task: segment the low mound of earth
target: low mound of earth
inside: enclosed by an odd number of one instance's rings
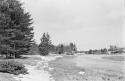
[[[55,81],[125,81],[125,67],[124,69],[125,65],[125,61],[124,60],[120,61],[112,60],[113,56],[115,56],[115,59],[121,59],[125,56],[121,55],[122,56],[113,55],[79,55],[77,56],[64,56],[63,58],[59,58],[53,61],[49,62],[50,67],[54,68],[52,69],[54,70],[50,71],[51,74],[53,78],[54,76]],[[78,73],[82,72],[85,74],[80,74]],[[104,59],[106,58],[110,58],[110,60],[108,59]]]

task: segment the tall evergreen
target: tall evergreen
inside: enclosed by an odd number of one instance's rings
[[[49,54],[50,50],[52,45],[51,44],[50,37],[48,33],[46,33],[48,34],[44,33],[41,39],[41,43],[39,45],[39,50],[41,55],[45,55],[44,56]]]
[[[29,12],[24,11],[24,8],[23,8],[21,3],[17,0],[0,0],[0,42],[1,50],[1,54],[5,54],[7,58],[10,57],[15,57],[13,58],[17,57],[16,58],[20,56],[22,54],[26,54],[29,50],[30,47],[32,43],[33,35],[33,31],[32,33],[33,27],[31,26],[32,24],[32,19],[30,14],[29,13]]]

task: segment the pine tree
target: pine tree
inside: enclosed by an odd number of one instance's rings
[[[46,33],[48,34],[44,33],[41,39],[41,43],[39,45],[39,50],[41,55],[45,55],[44,56],[49,54],[51,48],[51,44],[50,37],[48,33]]]
[[[1,54],[5,54],[7,58],[8,57],[12,57],[11,56],[15,58],[20,57],[21,54],[26,54],[28,52],[31,45],[32,44],[33,34],[32,29],[33,31],[32,23],[31,14],[30,16],[29,12],[25,12],[23,8],[21,3],[19,1],[15,0],[0,0],[0,36],[1,50]]]

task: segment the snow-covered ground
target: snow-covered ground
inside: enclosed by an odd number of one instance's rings
[[[63,56],[49,56],[45,57],[43,56],[39,56],[37,57],[41,57],[42,60],[38,62],[37,62],[36,66],[26,65],[25,66],[27,69],[29,74],[23,75],[22,74],[15,77],[14,78],[18,81],[54,81],[54,80],[51,76],[48,71],[43,70],[46,68],[49,68],[47,69],[51,70],[53,69],[49,67],[48,62],[49,61],[55,60],[55,59]]]

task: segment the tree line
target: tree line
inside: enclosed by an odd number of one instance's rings
[[[40,54],[44,55],[48,55],[49,53],[58,54],[62,54],[67,53],[65,54],[70,54],[70,55],[75,53],[77,50],[77,49],[75,44],[71,42],[71,43],[67,45],[68,44],[60,44],[56,45],[52,44],[51,40],[50,39],[50,35],[47,33],[43,33],[43,36],[41,38],[41,42],[38,47]]]
[[[108,49],[107,48],[103,48],[101,49],[92,49],[94,50],[91,49],[86,52],[88,54],[108,54]]]
[[[119,47],[115,45],[110,45],[110,47],[109,48],[95,49],[91,49],[85,52],[85,53],[90,54],[120,54],[125,52],[124,50],[125,48]]]

